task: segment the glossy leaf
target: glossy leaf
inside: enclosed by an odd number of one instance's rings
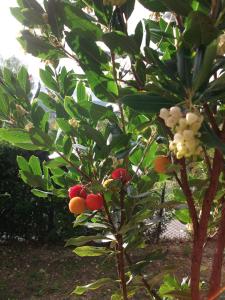
[[[103,40],[106,45],[113,51],[115,51],[120,54],[121,54],[124,52],[130,54],[137,54],[139,51],[139,46],[134,38],[135,37],[125,35],[124,33],[118,31],[114,31],[114,32],[107,33],[103,35]]]
[[[66,246],[80,246],[92,241],[97,242],[101,242],[103,240],[105,242],[110,242],[111,240],[102,235],[103,236],[94,235],[92,236],[81,236],[76,238],[72,238],[67,241],[65,245]]]
[[[208,16],[198,11],[196,12],[192,12],[188,17],[186,25],[186,28],[184,32],[184,37],[185,41],[189,43],[192,47],[193,45],[197,47],[198,47],[202,45],[207,45],[211,43],[217,36],[218,35],[218,31],[214,25],[212,19]]]
[[[77,247],[73,252],[77,255],[81,257],[85,257],[90,256],[90,257],[95,256],[100,256],[108,254],[112,252],[113,251],[106,249],[108,248],[103,247],[85,246],[80,246],[82,247]]]
[[[95,290],[105,285],[106,284],[108,284],[114,281],[110,278],[103,278],[101,279],[100,279],[96,281],[86,285],[82,286],[77,286],[75,290],[74,289],[73,294],[80,295],[82,295],[87,292],[91,290]]]
[[[37,189],[32,189],[31,192],[36,196],[42,198],[48,198],[50,194],[51,195],[53,194],[48,192],[47,192]]]
[[[161,108],[168,108],[176,104],[177,102],[176,100],[170,97],[161,96],[156,94],[138,93],[140,94],[135,94],[130,96],[126,96],[121,99],[121,102],[126,105],[137,111],[145,113],[157,113],[159,112]]]
[[[29,166],[30,166],[32,171],[34,175],[42,176],[42,172],[39,158],[33,155],[32,155],[29,160]]]
[[[139,1],[143,6],[151,11],[158,12],[164,12],[168,10],[167,6],[162,2],[164,1],[158,0],[139,0]]]
[[[161,0],[162,3],[170,10],[171,10],[176,13],[180,15],[187,16],[192,10],[191,3],[193,2],[190,0],[182,0],[184,1],[176,0]]]

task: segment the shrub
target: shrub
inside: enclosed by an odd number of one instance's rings
[[[0,236],[7,239],[18,238],[23,238],[27,240],[34,239],[40,241],[58,241],[63,240],[74,234],[74,231],[71,224],[73,219],[73,215],[68,215],[67,208],[68,203],[62,199],[59,200],[54,197],[47,199],[41,199],[33,195],[30,190],[30,187],[25,184],[18,176],[18,168],[16,160],[18,154],[28,158],[34,153],[14,147],[7,144],[0,144]],[[36,152],[35,154],[43,161],[46,157],[46,153],[42,152]],[[76,231],[80,233],[77,229]]]

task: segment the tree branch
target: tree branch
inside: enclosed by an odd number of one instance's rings
[[[182,188],[187,199],[187,202],[189,210],[193,225],[194,232],[194,236],[198,234],[198,229],[199,225],[198,218],[194,201],[191,190],[190,189],[187,174],[186,167],[186,163],[184,158],[182,158],[179,162],[181,166],[180,174],[181,172],[181,178]]]
[[[62,158],[72,167],[81,175],[86,179],[87,179],[87,180],[92,182],[93,181],[91,177],[90,177],[81,170],[66,157],[61,153],[58,151],[55,152]]]
[[[151,296],[152,296],[157,300],[162,300],[162,298],[158,295],[156,291],[152,290],[146,279],[145,279],[143,274],[140,274],[142,278],[141,281],[142,279],[143,284]],[[131,259],[128,253],[125,250],[125,256],[127,261],[130,267],[133,264]]]
[[[215,249],[210,279],[210,287],[208,295],[209,298],[215,294],[219,289],[220,287],[222,267],[223,265],[223,254],[225,246],[225,200],[223,196],[222,203],[222,207],[221,218],[218,231],[217,238],[216,251]]]

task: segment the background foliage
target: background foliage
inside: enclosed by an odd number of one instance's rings
[[[35,154],[43,161],[46,157],[46,153],[43,152],[35,153],[30,152],[13,147],[5,143],[1,143],[0,146],[0,224],[0,236],[4,239],[14,239],[23,238],[27,240],[34,240],[44,242],[53,242],[62,241],[74,234],[80,235],[83,230],[74,230],[71,225],[73,219],[72,215],[68,215],[67,201],[52,199],[40,199],[32,194],[29,187],[18,177],[18,167],[16,159],[18,154],[28,158],[33,154]]]

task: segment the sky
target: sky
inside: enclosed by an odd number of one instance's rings
[[[26,67],[27,67],[29,71],[34,77],[38,77],[39,68],[43,66],[39,59],[36,58],[29,54],[25,53],[20,45],[17,40],[19,33],[24,27],[11,15],[10,11],[10,7],[18,6],[16,0],[0,0],[0,34],[2,42],[0,48],[0,56],[4,59],[14,56],[21,60]],[[141,18],[148,17],[149,12],[145,9],[138,3],[136,3],[135,10],[129,21],[129,31],[133,32],[137,24]],[[64,64],[69,66],[68,61],[65,61]]]

